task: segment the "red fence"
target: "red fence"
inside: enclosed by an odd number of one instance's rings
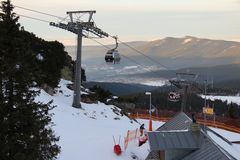
[[[209,126],[226,130],[238,133],[240,133],[240,128],[238,122],[234,122],[236,121],[232,119],[228,120],[230,119],[220,120],[222,121],[216,120],[220,118],[217,118],[214,122],[214,120],[205,119],[207,120],[202,119],[198,114],[197,117],[197,122],[201,124],[205,124],[205,125]],[[131,115],[130,113],[130,118],[135,119],[148,119],[150,118],[149,114],[137,113],[132,113]],[[171,116],[158,116],[154,115],[152,116],[152,120],[157,121],[161,121],[165,122],[171,119],[176,113]],[[170,114],[164,114],[167,115],[172,115]],[[232,123],[234,124],[231,124]]]

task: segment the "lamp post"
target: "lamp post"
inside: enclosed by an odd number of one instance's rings
[[[151,100],[151,92],[145,92],[145,95],[149,95],[149,112],[150,116],[149,123],[149,131],[152,131],[152,112],[151,105],[152,107]]]
[[[149,95],[149,109],[150,119],[152,115],[151,110],[151,92],[145,92],[145,95]]]

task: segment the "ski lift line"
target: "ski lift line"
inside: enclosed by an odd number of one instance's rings
[[[165,69],[175,73],[175,72],[167,67],[167,66],[160,63],[154,59],[146,55],[142,52],[133,47],[122,41],[118,40],[120,42],[133,50],[138,53],[144,56],[153,62],[156,63],[161,66],[165,68]],[[112,38],[114,37],[112,36],[111,36]]]
[[[37,18],[30,16],[28,16],[16,13],[18,16],[31,19],[39,21],[44,22],[49,24],[51,21],[49,21]],[[87,37],[90,39],[96,39],[100,37],[98,37]],[[83,33],[88,34],[86,32]],[[66,18],[65,17],[65,19],[66,19]]]
[[[16,13],[18,16],[31,19],[39,21],[44,22],[49,24],[51,21],[49,21],[37,18],[33,17],[20,14]],[[91,38],[97,38],[95,37],[88,37]],[[83,32],[86,34],[88,33]]]
[[[50,23],[50,21],[44,20],[37,18],[29,16],[18,14],[17,15],[27,18],[40,21],[48,23]],[[138,63],[132,59],[124,55],[121,56],[126,57],[124,58],[128,59],[133,62],[145,69],[146,70],[151,71],[149,72],[154,72],[154,71],[149,69],[145,66],[143,67],[143,65]],[[103,46],[108,49],[112,49],[111,48],[106,46],[100,42],[96,41],[98,40],[92,39],[95,37],[89,37],[89,39],[93,40]],[[137,51],[139,52],[141,52],[132,47],[127,44],[126,43],[119,40],[120,42]],[[115,36],[111,36],[111,37],[115,39]],[[145,57],[146,55],[142,53]],[[166,66],[165,68],[167,69]]]
[[[150,72],[154,73],[155,71],[148,68],[148,67],[141,64],[140,64],[134,60],[126,56],[121,54],[122,56],[123,57],[131,61],[136,64],[140,67],[149,72]],[[21,15],[22,14],[17,14],[17,15],[27,18],[43,22],[48,23],[50,23],[50,21],[48,21],[37,18],[29,16]],[[111,49],[111,48],[94,39],[94,37],[90,37],[88,38],[96,42],[97,43],[98,43],[107,49]]]
[[[107,49],[110,50],[108,49],[112,49],[111,48],[96,40],[92,38],[88,38],[90,39],[101,45]],[[143,66],[130,58],[126,56],[121,54],[121,56],[122,56],[131,61],[140,66],[143,68],[145,67],[142,67]]]
[[[88,38],[90,39],[101,45],[107,49],[111,49],[111,48],[96,40],[92,38]]]
[[[40,11],[31,9],[25,7],[17,6],[15,5],[14,7],[25,10],[37,13],[49,16],[54,17],[60,19],[60,23],[61,22],[67,21],[65,20],[69,17],[68,16],[66,17],[62,17],[55,15]],[[78,18],[73,18],[74,20],[78,20]],[[84,12],[84,14],[82,16],[86,14]]]
[[[118,41],[127,46],[136,52],[144,56],[153,62],[156,63],[161,66],[170,71],[175,73],[175,72],[167,67],[167,66],[160,63],[154,59],[146,55],[142,52],[133,47],[122,41],[121,42],[118,38]],[[34,12],[45,15],[54,17],[60,19],[64,21],[65,18],[51,14],[35,10],[19,6],[17,6],[15,5],[16,8],[18,8],[26,10],[33,12]],[[112,38],[116,39],[116,36],[109,36]],[[39,18],[31,18],[36,20]],[[46,21],[44,20],[38,19],[41,21]],[[31,16],[24,16],[28,18],[29,17]]]
[[[19,6],[14,5],[14,7],[25,10],[37,13],[49,16],[54,17],[60,19],[65,19],[62,17],[51,14],[39,11],[27,8]]]
[[[122,54],[121,55],[121,56],[131,61],[139,66],[144,69],[148,71],[149,72],[153,72],[154,74],[155,71],[148,68],[148,67],[141,64],[140,64],[134,60]],[[111,49],[111,48],[94,39],[92,38],[88,38],[90,39],[101,45],[107,49]]]
[[[126,56],[121,54],[121,56],[133,62],[144,69],[149,72],[154,72],[154,71],[149,69],[149,68],[146,67],[148,66],[144,66],[140,64]]]
[[[172,70],[171,70],[166,66],[160,63],[154,59],[146,55],[140,51],[124,42],[119,40],[118,38],[118,41],[127,46],[136,52],[144,56],[153,62],[156,63],[161,66],[170,71],[176,73]],[[15,6],[16,8],[20,8],[26,10],[34,12],[41,14],[42,14],[54,17],[62,20],[67,19],[62,17],[61,17],[46,13],[40,11],[34,10],[19,6]],[[28,16],[22,15],[18,14],[23,17],[32,19],[37,20],[44,22],[50,23],[50,21],[43,20],[41,19]],[[116,39],[116,36],[109,36],[112,38]],[[133,63],[139,64],[137,63],[133,60],[130,60],[135,62]],[[90,39],[92,39],[91,37]],[[108,49],[110,49],[109,47]],[[151,72],[153,72],[152,70]]]
[[[133,47],[124,42],[119,40],[119,42],[120,42],[125,45],[132,49],[133,50],[144,56],[150,60],[154,62],[167,69],[167,70],[171,70],[169,69],[168,68],[168,67],[160,63],[154,59],[146,55],[140,51]]]
[[[49,16],[57,18],[61,20],[60,22],[66,21],[67,18],[65,17],[66,18],[55,15],[40,11],[31,9],[25,7],[17,6],[15,5],[14,7],[21,9],[26,10],[37,13]],[[86,14],[87,13],[82,13],[84,14],[79,17],[75,18],[72,19],[77,20],[79,19],[77,18],[80,18]]]
[[[61,23],[67,20],[68,18],[68,16],[66,16],[66,17],[60,20],[59,23]]]
[[[27,18],[31,19],[36,20],[47,23],[50,23],[50,21],[45,20],[33,17],[20,14],[16,13],[18,16]]]
[[[14,7],[26,10],[33,12],[35,12],[41,14],[42,14],[53,17],[60,19],[61,22],[66,21],[68,23],[66,19],[68,18],[64,17],[66,18],[58,16],[44,12],[40,11],[27,8],[19,6],[16,6]],[[77,20],[74,16],[73,20],[75,20],[79,22],[82,22],[79,20],[78,19],[79,18],[81,17],[77,17],[77,18]],[[87,11],[83,11],[83,15],[85,15],[85,12],[89,12]],[[108,37],[108,35],[109,34],[105,33],[106,35],[104,36]],[[101,30],[99,28],[96,29]],[[94,20],[92,19],[91,19],[92,21]],[[94,31],[97,32],[99,31]]]
[[[160,63],[154,59],[146,55],[142,52],[131,46],[124,42],[119,40],[120,39],[117,39],[118,41],[127,46],[136,52],[144,56],[153,62],[156,63],[161,66],[170,71],[175,73],[174,71],[170,69],[166,66]],[[54,17],[63,20],[61,21],[65,21],[67,19],[65,18],[51,14],[35,10],[19,6],[17,6],[15,5],[16,8],[18,8],[26,10],[33,12],[34,12],[45,15]],[[111,38],[116,39],[116,36],[110,36]],[[37,19],[39,18],[31,18],[33,19]],[[40,21],[45,21],[40,19],[39,19]],[[26,15],[25,17],[27,17]]]
[[[60,20],[60,22],[63,22],[67,20],[68,16],[66,17],[62,17],[55,15],[40,11],[27,8],[19,6],[17,6],[15,5],[14,7],[25,10],[37,13],[44,15],[45,15],[56,18]],[[33,18],[36,19],[38,18]]]

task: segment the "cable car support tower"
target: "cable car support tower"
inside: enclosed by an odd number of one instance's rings
[[[72,106],[76,108],[81,108],[81,102],[80,104],[81,98],[81,67],[82,47],[82,37],[87,38],[102,38],[107,37],[110,35],[99,28],[97,27],[96,26],[92,18],[94,13],[96,13],[96,11],[92,10],[89,11],[68,11],[67,14],[68,15],[70,19],[68,23],[67,24],[59,22],[59,23],[50,22],[50,26],[58,27],[59,28],[73,33],[77,35],[77,53],[75,67],[74,87],[74,91],[73,100]],[[91,37],[91,35],[95,36],[96,37]]]
[[[169,80],[169,82],[178,88],[181,89],[183,93],[182,94],[181,111],[184,112],[186,111],[187,99],[188,92],[195,90],[198,91],[202,91],[202,89],[201,89],[196,81],[196,79],[198,78],[198,74],[188,73],[183,72],[185,73],[176,73],[176,74],[178,77],[178,79],[175,79]]]

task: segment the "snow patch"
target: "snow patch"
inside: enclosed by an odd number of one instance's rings
[[[36,56],[37,60],[42,61],[44,60],[44,58],[41,53],[38,53]]]
[[[137,66],[127,66],[122,69],[126,70],[131,69],[135,69],[139,67]]]
[[[232,103],[236,103],[236,104],[240,105],[240,97],[238,96],[219,96],[207,95],[206,98],[212,100],[212,101],[216,100],[227,101],[227,102],[229,105],[232,101]],[[205,95],[199,95],[203,98],[205,98]]]
[[[140,84],[151,86],[160,86],[158,87],[166,85],[166,81],[159,81],[161,80],[155,81],[150,81],[152,80],[144,82],[143,82]]]
[[[18,64],[17,63],[15,67],[18,71],[20,69],[20,65]]]
[[[231,145],[227,143],[227,142],[220,138],[218,136],[211,132],[207,131],[207,133],[214,141],[214,142],[218,144],[218,146],[228,152],[229,154],[237,159],[240,159],[240,153],[239,155],[240,151],[239,148],[234,146],[235,145]]]
[[[118,99],[118,97],[116,96],[111,97],[114,99]]]
[[[186,38],[188,39],[183,39],[185,40],[181,43],[184,44],[188,43],[192,41],[192,38]]]
[[[217,133],[218,133],[222,136],[226,138],[227,140],[231,142],[236,141],[240,141],[240,134],[237,133],[224,130],[223,129],[210,127],[211,129]]]
[[[232,46],[230,47],[229,48],[229,49],[232,48],[238,47],[236,46]]]

